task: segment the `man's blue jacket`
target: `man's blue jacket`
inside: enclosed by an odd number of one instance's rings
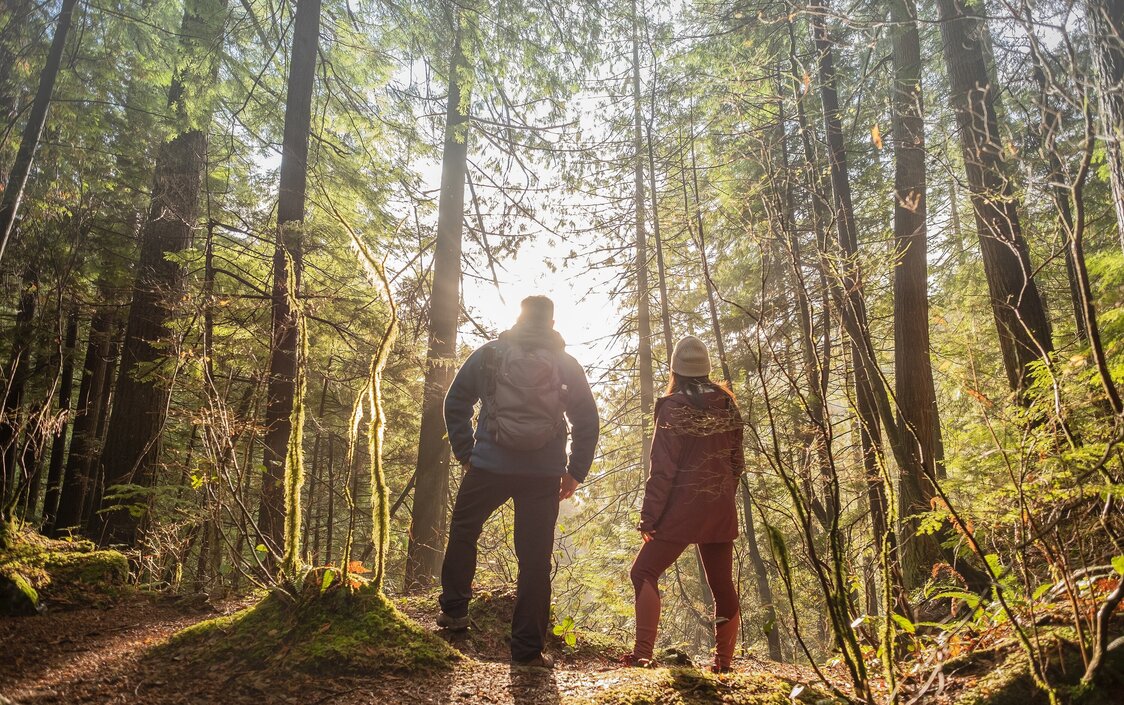
[[[453,455],[461,464],[469,462],[473,468],[503,474],[560,476],[567,472],[580,482],[585,480],[591,467],[599,434],[599,418],[595,402],[583,368],[573,357],[564,352],[564,343],[560,335],[552,329],[518,324],[510,330],[473,352],[458,372],[445,398],[444,417]],[[497,346],[513,344],[550,349],[558,352],[563,385],[567,387],[565,414],[570,426],[569,434],[562,434],[542,448],[534,450],[515,450],[497,445],[488,426],[490,400],[486,394],[488,367],[488,357],[495,354]],[[478,401],[482,405],[474,431],[473,426],[473,410]]]

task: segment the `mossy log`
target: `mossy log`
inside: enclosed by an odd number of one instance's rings
[[[112,595],[127,583],[129,571],[127,559],[118,551],[96,550],[91,541],[73,541],[49,539],[36,533],[10,531],[8,535],[8,545],[0,554],[0,614],[33,614],[43,604],[70,602],[95,602]],[[28,599],[35,606],[28,610]]]

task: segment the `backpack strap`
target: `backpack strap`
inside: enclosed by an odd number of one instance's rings
[[[481,395],[488,410],[486,417],[490,423],[494,423],[495,417],[495,397],[499,363],[502,352],[500,348],[503,343],[497,342],[485,348],[482,365],[482,373],[483,389]]]

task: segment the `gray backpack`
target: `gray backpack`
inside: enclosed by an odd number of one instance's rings
[[[502,343],[493,347],[489,368],[488,383],[491,401],[490,405],[489,428],[497,445],[516,450],[538,450],[565,433],[567,428],[564,416],[567,388],[562,379],[559,353],[550,350],[511,343]]]

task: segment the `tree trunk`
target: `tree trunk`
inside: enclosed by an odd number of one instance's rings
[[[1095,57],[1096,83],[1098,90],[1101,135],[1105,148],[1111,188],[1121,247],[1124,248],[1124,0],[1088,0],[1088,11]]]
[[[331,365],[330,356],[322,376],[322,385],[317,418],[320,422],[317,427],[313,445],[311,471],[309,477],[307,504],[308,509],[304,524],[304,533],[302,543],[307,548],[310,544],[311,533],[313,529],[318,486],[320,478],[320,467],[321,447],[323,434],[321,425],[324,418],[329,381],[328,375]],[[315,562],[314,553],[311,561]]]
[[[203,126],[180,131],[159,147],[156,163],[149,214],[141,235],[141,247],[121,356],[121,365],[105,444],[99,464],[106,488],[127,484],[147,488],[155,482],[163,428],[171,395],[167,377],[173,377],[176,361],[167,357],[160,344],[171,334],[167,324],[181,295],[185,273],[183,266],[168,257],[189,248],[200,210],[200,193],[204,174],[208,116],[203,116]],[[187,89],[214,84],[219,62],[209,54],[222,39],[225,0],[193,0],[185,7],[181,32],[181,63],[168,90],[168,105],[180,126],[188,122]],[[101,542],[135,545],[140,536],[142,517],[124,508],[98,514]]]
[[[631,1],[632,42],[632,82],[634,163],[635,261],[638,344],[637,366],[639,379],[642,450],[642,478],[646,478],[650,469],[651,435],[649,420],[654,402],[653,360],[651,342],[650,293],[649,289],[644,172],[643,122],[642,116],[637,5],[636,0]]]
[[[104,447],[116,386],[114,382],[117,378],[118,363],[121,355],[122,343],[119,337],[123,331],[123,324],[114,326],[106,359],[105,378],[97,403],[97,423],[95,431],[96,446],[99,450]],[[83,526],[89,527],[89,533],[94,536],[94,529],[97,525],[97,512],[101,506],[105,487],[105,475],[100,465],[100,452],[91,455],[86,461],[88,468],[85,472],[92,478],[92,488],[82,509]]]
[[[30,371],[31,339],[34,319],[38,303],[39,283],[38,271],[30,265],[23,273],[21,291],[12,334],[13,345],[4,392],[3,410],[0,419],[0,458],[3,462],[0,477],[3,481],[0,493],[0,521],[10,519],[26,481],[19,471],[20,464],[17,458],[18,437],[20,430],[18,419],[23,404],[24,390]]]
[[[269,559],[282,555],[289,559],[299,555],[299,542],[287,537],[289,528],[300,525],[299,491],[293,496],[291,483],[299,478],[299,454],[289,461],[293,443],[300,447],[302,427],[293,423],[293,413],[302,391],[299,377],[300,353],[303,344],[298,312],[293,305],[299,298],[303,263],[303,237],[313,96],[320,34],[321,0],[297,0],[286,99],[279,190],[276,244],[273,260],[273,282],[271,300],[272,344],[266,396],[267,403],[263,449],[264,474],[259,512],[259,526],[270,549]],[[295,567],[293,560],[286,560],[287,567]]]
[[[1046,69],[1037,38],[1033,35],[1033,20],[1030,8],[1027,4],[1023,9],[1031,47],[1030,56],[1033,67],[1033,75],[1039,90],[1038,100],[1040,117],[1038,125],[1031,128],[1031,133],[1047,166],[1045,183],[1057,213],[1058,231],[1063,247],[1071,302],[1074,314],[1077,337],[1079,341],[1089,340],[1082,309],[1080,286],[1078,281],[1077,264],[1074,260],[1070,242],[1074,229],[1074,219],[1070,201],[1071,193],[1082,191],[1083,184],[1070,184],[1066,182],[1066,176],[1057,149],[1056,139],[1061,129],[1061,112],[1052,106],[1050,100],[1051,86],[1048,81]]]
[[[469,96],[462,95],[461,77],[469,68],[462,45],[463,31],[462,20],[456,16],[450,62],[436,244],[429,312],[430,321],[414,497],[406,564],[405,585],[407,589],[427,587],[438,577],[442,560],[449,488],[450,449],[447,442],[443,416],[443,400],[455,374],[456,353],[460,306],[461,255],[469,128],[466,106]]]
[[[765,563],[758,544],[753,516],[752,500],[746,477],[743,475],[739,482],[745,532],[745,539],[755,575],[755,586],[766,623],[762,628],[766,635],[768,647],[769,658],[775,661],[783,661],[783,656],[781,650],[779,625],[777,621],[776,609]]]
[[[695,145],[695,137],[692,119],[692,127],[690,141],[692,186],[693,190],[697,236],[697,245],[704,278],[709,313],[716,344],[716,351],[724,379],[728,385],[732,383],[732,378],[725,347],[725,343],[719,322],[715,292],[715,287],[712,279],[706,245],[704,221],[702,213]]]
[[[60,68],[64,49],[72,20],[76,0],[63,0],[55,32],[44,67],[41,72],[37,91],[22,134],[21,141],[0,201],[0,262],[3,257],[12,232],[39,142],[44,128],[53,90]]]
[[[962,152],[975,213],[979,241],[1009,387],[1018,393],[1021,401],[1028,384],[1028,366],[1045,358],[1053,351],[1049,324],[1043,303],[1034,280],[1026,242],[1022,236],[1013,185],[1003,173],[1003,148],[999,141],[998,121],[994,101],[997,88],[990,79],[982,40],[986,29],[975,0],[938,0],[940,25],[951,90],[951,101],[960,130]]]
[[[927,213],[925,146],[920,46],[914,0],[893,0],[890,5],[892,53],[895,78],[893,85],[893,141],[895,161],[895,192],[894,223],[896,262],[894,276],[895,393],[900,427],[920,464],[900,467],[899,512],[902,522],[901,563],[906,586],[921,586],[930,575],[932,566],[942,559],[935,533],[918,534],[919,514],[929,511],[934,492],[929,478],[935,474],[938,461],[936,440],[939,420],[930,355],[926,217]]]
[[[70,408],[73,387],[74,365],[74,353],[77,341],[78,323],[78,314],[75,309],[68,313],[64,344],[61,351],[62,355],[59,387],[58,410],[63,419],[53,433],[51,454],[48,471],[43,513],[43,532],[53,535],[61,491],[64,480],[63,473],[68,423],[71,417]]]
[[[53,526],[49,527],[56,536],[64,529],[74,527],[85,528],[82,509],[94,482],[90,476],[92,449],[97,446],[96,428],[98,424],[99,401],[107,376],[107,356],[109,351],[113,314],[108,308],[102,307],[95,312],[91,320],[89,333],[77,403],[73,417],[73,425],[57,512]]]

